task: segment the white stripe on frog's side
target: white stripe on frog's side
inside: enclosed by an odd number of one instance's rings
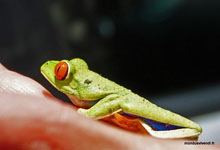
[[[75,96],[67,94],[67,95],[69,98],[73,103],[75,105],[81,108],[90,108],[91,107],[99,101],[100,100],[92,101],[88,101],[76,98]]]

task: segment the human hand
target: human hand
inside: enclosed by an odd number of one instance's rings
[[[43,87],[35,81],[18,73],[10,71],[1,65],[0,66],[0,142],[0,149],[7,150],[69,150],[78,149],[83,150],[87,149],[94,150],[103,149],[101,150],[120,149],[133,149],[159,149],[195,149],[200,150],[205,149],[216,150],[220,147],[217,145],[212,146],[204,145],[184,145],[185,140],[163,140],[154,138],[150,136],[144,136],[124,131],[107,125],[100,122],[89,119],[77,113],[74,108],[73,105],[67,104],[55,98]]]

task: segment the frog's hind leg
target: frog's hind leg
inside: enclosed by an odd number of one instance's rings
[[[117,112],[121,111],[120,103],[121,99],[122,98],[118,95],[116,94],[112,94],[105,97],[98,102],[90,108],[88,109],[84,109],[80,108],[79,107],[78,112],[84,114],[90,118],[99,119],[109,116]]]
[[[122,111],[126,113],[135,115],[150,119],[156,121],[164,123],[166,123],[174,125],[188,128],[195,129],[199,132],[202,130],[200,126],[194,122],[184,117],[170,111],[157,106],[158,105],[156,105],[145,99],[140,97],[136,97],[131,95],[130,98],[126,98],[122,101],[121,102],[121,107]]]

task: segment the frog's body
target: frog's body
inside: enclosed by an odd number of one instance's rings
[[[153,104],[146,99],[119,85],[114,82],[109,80],[94,72],[88,69],[87,65],[82,59],[76,58],[69,61],[67,60],[61,61],[68,64],[68,74],[66,73],[65,79],[59,80],[56,71],[54,73],[54,69],[60,61],[49,61],[41,66],[41,72],[50,82],[54,86],[59,90],[67,95],[72,100],[74,104],[83,107],[77,110],[81,113],[91,118],[98,119],[104,118],[112,115],[121,111],[129,115],[137,116],[137,117],[141,123],[151,135],[163,138],[164,133],[158,133],[162,131],[150,131],[150,127],[144,119],[148,119],[167,124],[169,124],[182,128],[180,129],[176,129],[168,132],[168,134],[164,136],[164,138],[194,137],[196,137],[200,134],[202,130],[200,126],[192,121],[185,118],[179,115],[159,107]],[[84,108],[90,108],[88,109],[82,109]],[[58,72],[60,68],[59,66]]]

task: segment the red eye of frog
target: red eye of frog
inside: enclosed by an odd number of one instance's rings
[[[63,80],[67,77],[68,73],[69,67],[67,63],[68,62],[63,61],[59,62],[55,67],[55,70],[54,70],[56,78],[60,80]]]

